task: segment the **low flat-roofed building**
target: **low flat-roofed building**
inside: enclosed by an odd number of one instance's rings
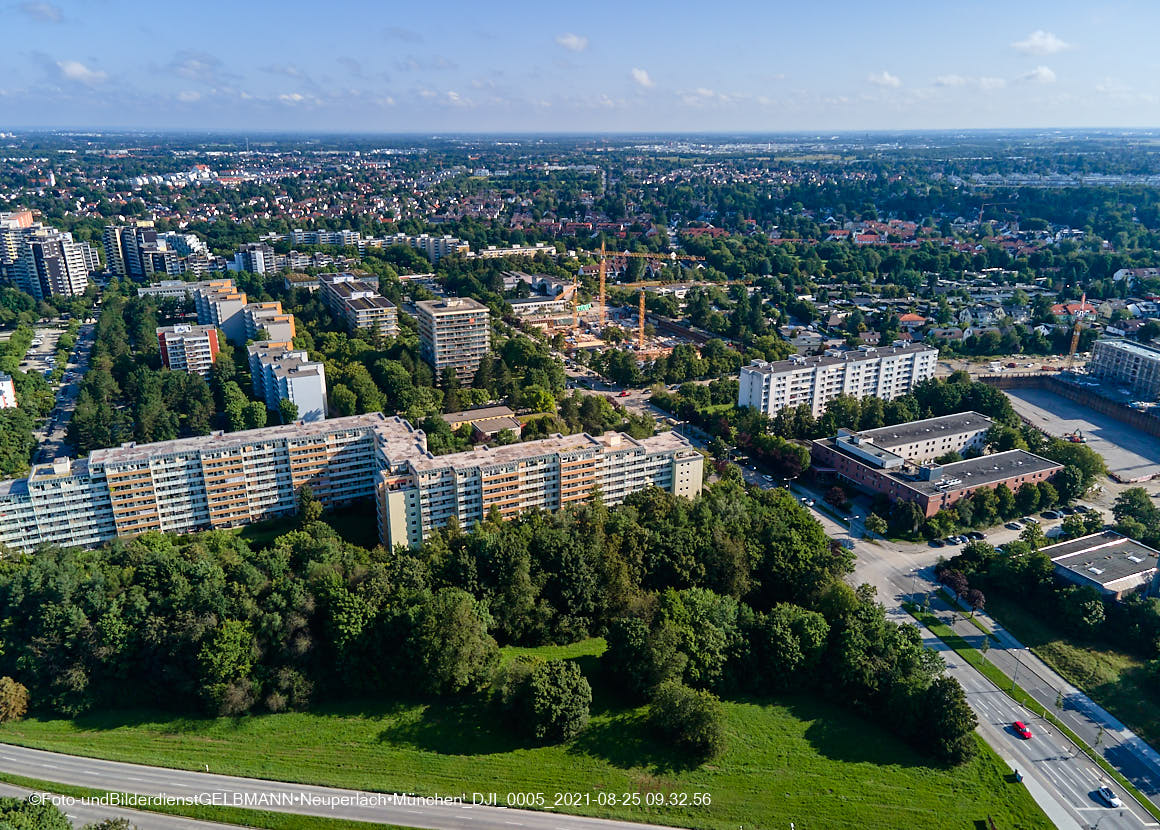
[[[937,458],[949,452],[956,452],[961,455],[974,450],[982,451],[986,434],[993,424],[992,419],[978,412],[970,411],[873,429],[859,431],[857,435],[864,441],[875,445],[913,462],[920,463]]]
[[[914,502],[928,517],[951,506],[978,489],[993,488],[1003,484],[1013,491],[1026,484],[1036,484],[1049,479],[1063,469],[1063,465],[1023,450],[1012,450],[940,465],[907,458],[872,441],[863,440],[862,434],[841,430],[835,437],[812,441],[811,452],[815,473],[831,475],[864,491],[882,494],[891,499]],[[913,447],[913,441],[899,446]]]
[[[16,408],[18,404],[14,382],[12,377],[8,374],[0,373],[0,409],[5,408]]]
[[[490,440],[506,429],[510,429],[518,436],[522,430],[522,423],[516,418],[513,410],[506,406],[494,406],[444,414],[440,416],[454,431],[466,424],[470,424],[473,431],[473,440],[479,441]]]
[[[1104,596],[1118,600],[1125,596],[1142,590],[1152,593],[1160,560],[1160,552],[1109,529],[1101,532],[1041,548],[1041,552],[1050,557],[1057,577],[1072,583],[1094,587]]]

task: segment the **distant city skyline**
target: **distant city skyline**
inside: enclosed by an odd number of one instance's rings
[[[0,128],[193,129],[240,131],[377,132],[763,132],[1051,127],[1160,127],[1160,58],[1150,45],[1151,33],[1160,30],[1160,4],[1055,2],[927,4],[830,2],[823,10],[803,4],[590,3],[584,7],[517,1],[493,8],[454,0],[434,8],[337,0],[322,7],[295,2],[239,4],[211,0],[195,5],[19,0],[0,10],[6,48],[0,54]]]

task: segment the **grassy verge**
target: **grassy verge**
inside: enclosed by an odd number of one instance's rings
[[[546,660],[560,660],[571,659],[581,661],[582,669],[584,665],[584,658],[599,658],[607,648],[605,639],[597,637],[582,640],[572,644],[559,646],[553,645],[534,647],[504,646],[501,650],[501,661],[505,663],[518,657],[536,657]]]
[[[1058,673],[1127,725],[1143,739],[1153,745],[1160,741],[1160,692],[1144,660],[1116,648],[1114,643],[1080,639],[1060,631],[1051,620],[1026,609],[1010,599],[993,592],[988,597],[988,613],[998,620],[1021,642]]]
[[[180,805],[166,805],[161,804],[148,807],[134,807],[130,809],[145,812],[179,816],[201,820],[269,830],[404,830],[393,825],[379,824],[352,820],[220,806]],[[4,773],[0,773],[0,781],[17,786],[64,796],[97,798],[124,795],[120,792],[66,785]],[[123,814],[118,808],[110,806],[108,810],[111,817]]]
[[[1155,818],[1160,820],[1160,810],[1116,769],[1046,708],[1022,688],[1012,682],[1011,678],[989,661],[985,660],[982,654],[933,615],[909,603],[906,609],[948,646],[995,684],[1002,691],[1032,712],[1048,721],[1094,761],[1107,774],[1129,793]]]
[[[980,740],[980,755],[958,768],[937,767],[886,731],[840,707],[805,697],[725,702],[728,751],[708,764],[694,766],[653,737],[645,725],[645,709],[600,702],[599,695],[589,727],[574,740],[560,746],[536,746],[509,734],[488,709],[468,700],[430,704],[350,703],[309,712],[232,718],[175,718],[170,714],[142,711],[110,713],[71,720],[31,720],[0,726],[0,741],[58,751],[175,768],[200,769],[207,763],[215,773],[384,791],[451,794],[498,791],[501,803],[509,792],[544,793],[550,806],[557,793],[578,793],[590,800],[566,811],[588,815],[717,830],[735,830],[739,826],[774,827],[883,828],[929,826],[934,815],[940,828],[973,828],[989,816],[1002,828],[1048,828],[1050,824],[1023,787],[1008,781],[1008,767]],[[600,795],[685,794],[689,805],[604,807],[596,803]],[[694,793],[709,793],[711,806],[691,806]]]

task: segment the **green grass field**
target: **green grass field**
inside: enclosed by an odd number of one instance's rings
[[[1145,661],[1116,649],[1112,643],[1083,641],[1063,633],[1042,615],[1037,614],[1002,596],[988,594],[987,611],[1048,665],[1131,728],[1145,740],[1154,745],[1160,740],[1160,690],[1148,673]]]
[[[838,707],[805,697],[726,703],[729,751],[706,766],[692,767],[651,737],[643,723],[644,709],[596,706],[589,729],[565,745],[539,748],[509,734],[480,703],[462,702],[432,704],[366,703],[326,707],[310,712],[236,718],[178,718],[159,712],[133,711],[86,716],[73,721],[34,719],[0,727],[0,741],[65,752],[164,766],[201,770],[207,763],[213,772],[376,790],[447,794],[498,791],[502,802],[509,792],[542,792],[550,804],[556,793],[585,793],[593,803],[567,812],[722,830],[735,830],[738,826],[818,828],[983,827],[988,815],[1002,828],[1046,828],[1051,826],[1023,787],[1009,781],[1009,769],[981,742],[981,754],[963,767],[937,768],[882,729]],[[600,794],[710,793],[711,806],[601,808],[595,803]]]

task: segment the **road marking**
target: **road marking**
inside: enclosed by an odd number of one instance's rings
[[[524,826],[522,822],[507,821],[505,820],[504,824],[519,826]]]
[[[56,769],[60,768],[55,765],[42,763],[40,766],[51,769]]]

